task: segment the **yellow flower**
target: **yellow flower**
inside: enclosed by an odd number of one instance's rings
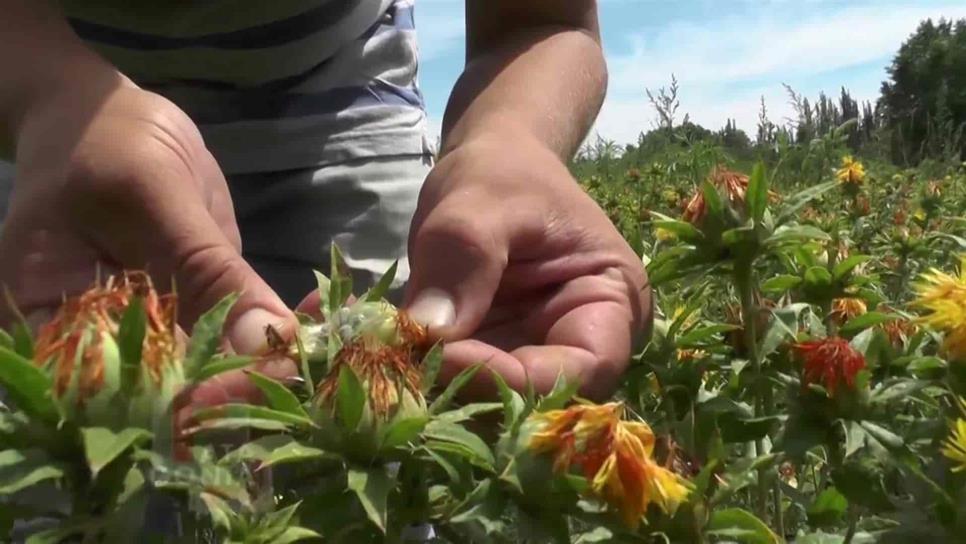
[[[916,286],[917,297],[913,305],[931,312],[917,320],[945,333],[944,350],[951,359],[966,362],[966,260],[964,258],[958,278],[934,268],[921,276],[922,282]]]
[[[848,321],[866,313],[867,313],[867,306],[863,300],[855,297],[836,298],[833,302],[831,315],[839,324],[843,324]]]
[[[943,455],[954,462],[953,472],[959,472],[966,471],[966,419],[958,418],[949,438],[946,442],[942,450]]]
[[[842,158],[842,166],[836,172],[836,176],[840,183],[855,185],[861,185],[865,178],[865,170],[864,166],[850,155],[847,155]]]
[[[702,360],[708,357],[708,353],[704,350],[686,348],[688,349],[679,349],[676,354],[676,358],[679,363],[685,363]]]
[[[622,421],[623,405],[619,403],[609,403],[603,405],[581,404],[564,409],[535,414],[530,417],[543,427],[530,438],[529,449],[536,454],[551,454],[553,458],[553,469],[558,474],[566,473],[576,466],[590,482],[590,492],[618,511],[627,526],[636,528],[650,505],[654,503],[666,513],[673,514],[690,492],[686,480],[656,463],[652,457],[656,437],[650,427],[642,422]]]
[[[671,241],[676,239],[676,234],[672,231],[661,227],[657,227],[654,232],[655,236],[658,241]]]

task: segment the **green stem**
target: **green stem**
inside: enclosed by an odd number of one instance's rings
[[[762,367],[763,363],[758,345],[757,322],[757,309],[754,303],[754,272],[751,260],[735,262],[734,278],[738,289],[743,319],[744,342],[748,358],[750,359],[755,376],[752,389],[754,416],[759,417],[765,414],[765,397],[762,386],[764,379]],[[767,470],[763,467],[758,469],[758,479],[756,503],[759,517],[768,524],[768,513],[769,475]],[[765,447],[763,439],[757,439],[755,443],[755,455],[759,456],[764,454]]]

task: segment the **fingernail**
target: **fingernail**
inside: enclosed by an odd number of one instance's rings
[[[442,290],[435,288],[428,288],[420,293],[407,310],[410,317],[417,322],[429,328],[447,327],[453,325],[456,317],[455,304],[451,296]]]
[[[270,325],[279,329],[284,323],[284,319],[263,309],[255,308],[241,315],[232,326],[228,335],[229,342],[236,353],[246,355],[253,355],[265,352],[268,347],[266,328]]]

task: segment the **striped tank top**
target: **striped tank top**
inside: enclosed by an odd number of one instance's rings
[[[226,174],[264,172],[313,167],[367,157],[431,153],[423,101],[417,82],[417,59],[412,0],[160,0],[152,1],[108,0],[60,0],[65,13],[76,34],[141,87],[165,96],[184,110],[199,127],[207,145]]]

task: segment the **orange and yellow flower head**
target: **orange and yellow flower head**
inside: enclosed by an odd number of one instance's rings
[[[804,385],[815,383],[820,384],[833,396],[844,386],[849,389],[854,389],[858,373],[865,368],[866,364],[864,356],[855,350],[845,339],[838,337],[830,337],[799,343],[794,346],[804,361],[803,376]]]
[[[866,172],[862,163],[856,160],[851,155],[847,155],[842,158],[841,166],[836,172],[836,177],[840,183],[844,185],[856,187],[864,183]]]
[[[955,472],[962,472],[966,471],[966,419],[958,418],[955,423],[949,437],[944,443],[942,450],[943,455],[955,464],[952,469]]]
[[[536,455],[549,455],[553,460],[553,471],[561,475],[577,469],[588,481],[590,493],[616,510],[628,527],[636,528],[652,503],[666,513],[673,514],[690,492],[687,481],[677,474],[659,465],[653,458],[655,437],[650,427],[644,423],[622,420],[623,404],[609,403],[604,405],[578,404],[565,409],[532,414],[530,418],[537,430],[529,437],[528,449]]]
[[[844,297],[833,300],[831,316],[838,324],[843,324],[850,320],[867,313],[867,305],[863,300],[855,297]]]
[[[67,300],[50,321],[39,329],[35,347],[35,363],[51,369],[54,381],[53,395],[58,399],[68,397],[79,407],[100,391],[105,379],[106,357],[118,357],[117,339],[122,317],[135,298],[141,298],[146,316],[145,336],[141,356],[142,369],[157,385],[161,382],[166,366],[178,363],[177,352],[179,348],[176,338],[176,299],[174,295],[159,295],[154,289],[148,276],[142,273],[128,273],[118,278],[111,277],[104,285],[96,285],[79,296]]]
[[[959,275],[954,276],[933,268],[921,276],[921,281],[915,286],[917,297],[913,303],[914,306],[926,312],[918,321],[935,330],[943,332],[945,336],[943,346],[945,355],[953,361],[966,363],[966,260],[963,261]]]
[[[319,383],[316,392],[316,401],[327,405],[333,399],[339,386],[339,377],[342,367],[350,368],[367,390],[369,404],[377,418],[385,420],[391,416],[407,391],[416,399],[422,399],[419,363],[429,346],[426,330],[406,316],[405,312],[393,311],[389,318],[372,327],[359,327],[360,333],[351,338],[338,352],[324,380]]]

